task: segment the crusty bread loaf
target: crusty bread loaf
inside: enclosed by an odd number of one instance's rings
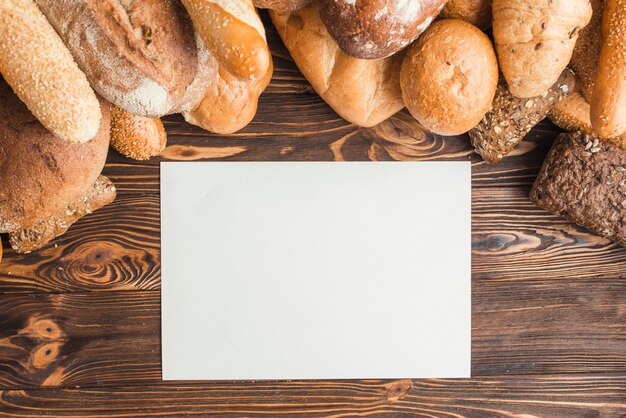
[[[578,85],[584,97],[589,101],[591,100],[596,73],[602,42],[602,21],[604,5],[604,0],[590,0],[592,8],[592,16],[589,24],[581,30],[572,55],[570,66],[574,71],[579,81]]]
[[[214,133],[223,134],[229,134],[240,130],[249,124],[256,114],[259,97],[271,80],[272,74],[272,67],[263,78],[251,81],[244,81],[232,75],[225,69],[221,69],[218,79],[205,93],[205,95],[195,108],[182,114],[188,122]]]
[[[403,97],[408,110],[424,127],[434,133],[445,135],[455,135],[464,133],[476,126],[489,109],[494,97],[498,80],[498,67],[494,49],[488,37],[476,27],[460,19],[444,19],[436,22],[410,47],[403,62],[400,79]]]
[[[312,1],[310,0],[254,0],[255,7],[271,9],[276,11],[282,13],[293,11],[304,7]]]
[[[159,155],[165,147],[167,138],[163,124],[159,118],[148,118],[141,116],[132,114],[113,105],[111,107],[111,146],[125,156],[137,160],[147,160],[152,157]]]
[[[511,93],[520,98],[528,98],[538,96],[546,92],[557,80],[569,62],[580,30],[586,26],[591,17],[592,11],[589,0],[493,0],[493,33],[501,71],[506,79]]]
[[[205,44],[218,60],[219,65],[236,77],[246,80],[253,80],[263,78],[271,65],[271,57],[265,37],[265,31],[262,23],[251,0],[182,0]]]
[[[35,0],[71,51],[80,67],[85,73],[94,89],[103,97],[115,105],[132,113],[149,117],[156,117],[180,111],[191,102],[195,104],[215,77],[217,69],[216,63],[204,56],[204,62],[199,62],[198,47],[190,18],[181,4],[175,0],[146,0],[139,2],[112,0]],[[189,88],[194,83],[199,86]]]
[[[104,166],[109,144],[109,113],[107,104],[102,102],[102,119],[98,133],[91,141],[83,144],[62,141],[40,124],[26,107],[13,93],[8,85],[0,80],[0,233],[19,231],[32,226],[41,220],[60,211],[72,202],[86,194],[88,190],[96,181]]]
[[[49,130],[59,137],[70,142],[86,142],[95,136],[99,129],[101,116],[100,105],[85,76],[80,70],[54,29],[32,0],[2,0],[0,4],[0,72],[16,93],[40,122]]]
[[[483,30],[488,29],[492,23],[492,0],[449,0],[443,9],[440,16],[446,18],[457,18],[466,21]]]
[[[352,56],[365,59],[379,59],[388,57],[407,46],[422,33],[439,13],[445,4],[445,0],[362,0],[356,1],[334,0],[319,0],[320,15],[329,32],[343,51]]]
[[[270,12],[273,22],[297,66],[322,98],[343,118],[354,124],[367,127],[376,125],[402,109],[404,105],[400,88],[399,77],[402,54],[396,54],[390,58],[379,60],[365,60],[352,57],[341,51],[322,23],[317,9],[313,4],[291,13],[282,14]]]
[[[603,41],[591,101],[591,121],[595,131],[602,137],[612,138],[626,133],[626,0],[606,0],[603,21]]]

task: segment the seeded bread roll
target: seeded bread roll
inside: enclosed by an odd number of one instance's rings
[[[56,216],[59,223],[54,229],[58,231],[64,230],[64,218],[60,216],[69,205],[87,196],[89,190],[96,182],[105,162],[109,144],[109,113],[107,104],[102,102],[102,119],[99,130],[92,140],[84,144],[61,141],[36,120],[32,114],[11,90],[7,84],[0,80],[0,233],[20,234],[52,216]]]
[[[535,125],[545,118],[550,110],[559,102],[569,95],[575,89],[575,75],[567,68],[561,75],[555,84],[545,94],[533,98],[523,99],[513,96],[508,89],[504,80],[499,83],[491,109],[483,118],[477,126],[469,131],[469,135],[476,152],[481,155],[486,162],[495,163],[506,157],[530,131]]]
[[[263,8],[275,10],[278,12],[283,13],[292,11],[297,10],[304,7],[312,1],[310,0],[254,0],[255,7],[259,8]]]
[[[197,103],[208,86],[214,80],[217,69],[216,61],[206,56],[200,56],[192,22],[181,4],[175,0],[144,0],[140,2],[123,0],[36,0],[37,4],[55,28],[72,53],[94,89],[103,97],[115,105],[132,113],[148,117],[159,117],[166,114],[179,112],[188,103]]]
[[[281,14],[271,11],[270,15],[277,30],[297,66],[319,95],[344,119],[359,126],[370,127],[383,121],[399,111],[404,107],[399,80],[400,66],[404,55],[400,53],[381,60],[365,60],[352,57],[341,51],[326,29],[320,18],[317,8],[313,4],[291,13]]]
[[[159,118],[148,118],[141,116],[132,114],[115,106],[111,106],[111,146],[126,157],[138,160],[147,160],[160,154],[166,146],[166,133],[163,124]]]
[[[84,143],[95,136],[100,126],[101,112],[99,103],[86,78],[74,61],[70,53],[51,25],[32,0],[2,0],[0,4],[0,72],[32,113],[46,128],[65,141]]]
[[[424,127],[434,133],[445,135],[455,135],[464,133],[477,125],[490,107],[494,97],[498,80],[498,67],[494,49],[488,37],[476,27],[460,19],[444,19],[436,22],[410,47],[403,62],[400,78],[403,97],[408,110]]]
[[[448,0],[441,13],[441,17],[448,18],[456,18],[464,20],[476,26],[482,30],[488,29],[492,23],[492,0]]]
[[[591,101],[591,121],[595,131],[602,137],[613,138],[626,133],[626,0],[606,0],[603,19],[603,41]]]
[[[589,24],[581,30],[572,55],[570,66],[574,71],[578,79],[578,84],[582,93],[586,100],[590,101],[591,99],[602,42],[602,21],[604,5],[604,0],[590,0],[592,8],[592,16]]]
[[[556,215],[561,216],[598,234],[622,245],[626,245],[626,151],[584,133],[579,132],[571,134],[562,134],[558,137],[548,155],[530,193],[530,199],[538,206]]]
[[[404,48],[416,39],[430,24],[439,13],[447,0],[356,0],[352,1],[340,0],[319,0],[321,18],[329,32],[344,52],[357,58],[368,59],[377,59],[386,58]]]

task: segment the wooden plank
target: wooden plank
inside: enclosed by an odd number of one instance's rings
[[[394,415],[472,417],[521,416],[561,417],[620,416],[626,413],[626,376],[605,377],[585,376],[560,376],[517,378],[503,376],[468,380],[325,381],[261,382],[252,383],[218,382],[199,384],[164,384],[145,386],[102,388],[19,390],[0,391],[0,408],[6,416],[77,415],[94,417],[159,416],[204,416],[212,414],[246,416],[289,416],[297,414],[303,416]]]
[[[160,295],[158,291],[130,292],[100,292],[36,295],[5,295],[0,298],[0,389],[46,386],[83,386],[152,384],[158,382],[161,376],[160,343]],[[626,374],[626,281],[618,279],[561,281],[536,279],[528,282],[505,282],[489,280],[476,280],[473,285],[472,370],[474,376],[585,373]],[[406,330],[411,333],[411,323],[406,323]]]

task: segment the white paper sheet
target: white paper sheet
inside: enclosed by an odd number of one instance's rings
[[[469,162],[304,163],[168,162],[161,164],[162,280],[162,334],[163,380],[211,379],[216,380],[470,377],[471,318],[471,184]]]

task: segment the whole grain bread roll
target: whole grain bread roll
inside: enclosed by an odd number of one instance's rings
[[[379,59],[388,57],[402,49],[415,40],[430,24],[439,13],[447,0],[319,0],[321,18],[329,32],[344,52],[357,58],[370,59]]]
[[[476,27],[460,19],[444,19],[436,22],[410,47],[403,62],[400,78],[403,97],[408,110],[424,127],[434,133],[445,135],[455,135],[464,133],[476,126],[490,108],[495,94],[498,81],[498,67],[494,49],[488,37]]]
[[[104,166],[109,144],[109,113],[107,104],[102,101],[102,120],[96,136],[90,141],[84,144],[61,141],[43,126],[36,119],[5,82],[0,80],[0,233],[15,234],[16,239],[10,240],[14,246],[19,248],[20,234],[52,216],[56,216],[60,223],[64,222],[62,215],[72,203],[78,204],[96,182]],[[63,225],[58,225],[57,232],[64,231]],[[111,191],[107,190],[106,195],[111,197]]]
[[[70,142],[86,142],[95,136],[100,126],[101,112],[99,103],[85,76],[79,69],[68,50],[53,28],[32,0],[1,0],[0,5],[0,72],[19,97],[42,124],[60,138]]]
[[[283,13],[292,11],[297,10],[304,7],[312,1],[310,0],[254,0],[254,6],[258,8],[264,8],[274,10]]]
[[[382,60],[367,60],[355,58],[344,53],[330,35],[321,21],[318,10],[313,4],[302,9],[289,13],[281,14],[271,11],[270,15],[277,30],[297,66],[319,95],[344,119],[359,126],[370,127],[380,123],[399,111],[404,107],[399,80],[400,67],[403,57],[401,53]]]
[[[35,0],[70,50],[94,89],[103,97],[115,105],[132,113],[148,117],[159,117],[166,114],[180,112],[185,105],[197,103],[208,86],[215,78],[218,64],[209,56],[199,56],[198,45],[192,23],[183,6],[177,0],[144,0],[140,2],[113,0]]]

